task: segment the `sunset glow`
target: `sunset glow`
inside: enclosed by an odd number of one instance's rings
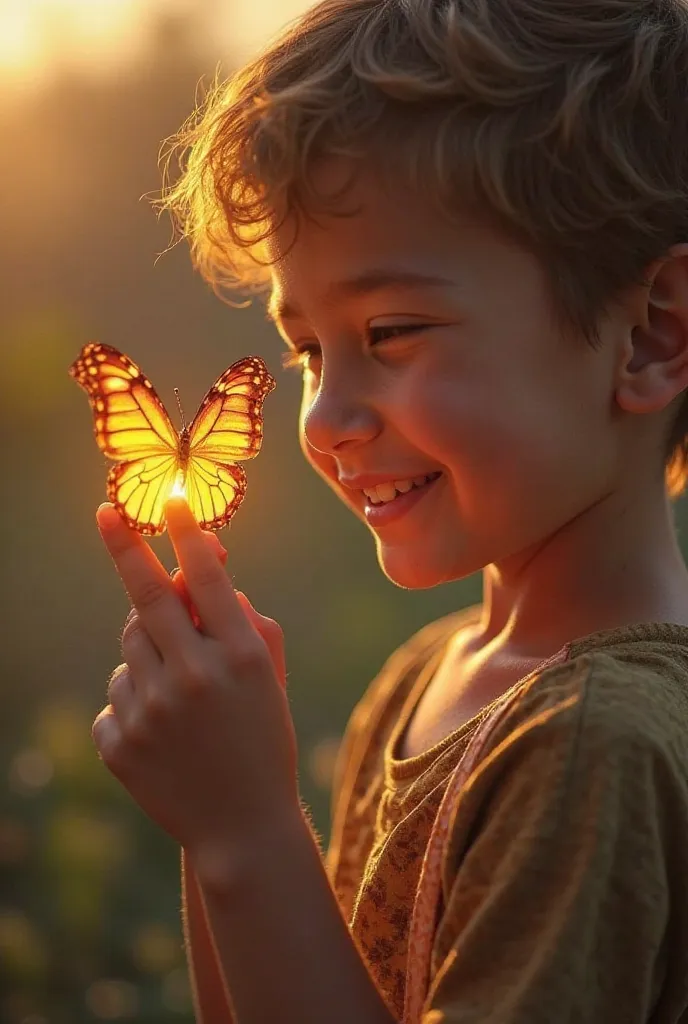
[[[260,46],[283,25],[309,6],[309,0],[262,0],[258,6],[251,0],[221,0],[203,5],[194,0],[0,0],[0,79],[11,77],[15,83],[33,85],[45,82],[56,69],[73,66],[96,74],[108,73],[119,66],[136,60],[145,49],[156,20],[161,14],[194,13],[201,43],[213,59],[240,59]]]
[[[182,10],[190,6],[191,0],[0,0],[0,75],[30,84],[38,84],[57,68],[78,66],[96,72],[106,71],[137,56],[146,40],[148,30],[153,19],[162,10]]]

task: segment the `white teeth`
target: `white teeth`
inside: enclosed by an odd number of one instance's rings
[[[393,483],[384,483],[376,486],[374,489],[376,498],[380,501],[384,502],[392,500],[396,497],[396,490]]]
[[[367,488],[363,489],[364,493],[373,504],[385,503],[394,499],[398,493],[406,493],[411,490],[414,486],[420,486],[437,474],[426,474],[415,478],[384,483],[371,488]]]

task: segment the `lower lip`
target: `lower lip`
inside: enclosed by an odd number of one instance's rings
[[[428,494],[440,480],[441,476],[394,498],[390,501],[378,504],[367,503],[364,508],[364,513],[367,523],[375,528],[387,525],[403,516]]]

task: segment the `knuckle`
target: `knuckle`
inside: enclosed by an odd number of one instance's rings
[[[138,608],[145,608],[149,609],[158,605],[167,595],[167,586],[162,582],[158,580],[150,580],[142,583],[136,594],[135,602]]]
[[[131,747],[141,748],[145,746],[149,740],[150,734],[145,720],[140,713],[135,713],[127,716],[121,727],[124,742]]]
[[[262,642],[256,642],[252,640],[245,640],[240,643],[233,645],[230,656],[230,662],[233,669],[241,673],[249,673],[261,668],[268,660],[267,652],[265,646]]]
[[[125,623],[122,633],[123,638],[129,635],[136,633],[144,628],[138,612],[135,612],[128,617]]]
[[[143,701],[145,713],[148,718],[156,721],[160,721],[166,717],[169,710],[169,701],[163,692],[158,688],[152,688],[145,693]]]
[[[264,627],[265,632],[276,638],[283,638],[284,634],[281,625],[275,620],[268,617],[263,617]]]
[[[211,675],[206,666],[199,661],[186,660],[178,666],[178,672],[179,680],[183,688],[196,692],[207,689],[211,682]]]
[[[208,587],[217,585],[218,580],[222,578],[224,574],[217,563],[214,560],[211,564],[203,565],[194,569],[192,573],[187,573],[187,583],[194,587]]]
[[[123,633],[131,621],[138,614],[135,608],[131,608],[124,622],[123,629]]]
[[[130,682],[129,673],[129,669],[128,664],[124,663],[117,666],[112,672],[108,682],[107,692],[109,698],[115,695],[123,689],[129,686]]]
[[[91,732],[92,738],[96,745],[102,759],[108,767],[114,769],[123,762],[123,739],[120,729],[115,727],[115,723],[103,712],[94,721]]]
[[[134,643],[138,642],[145,633],[145,629],[139,616],[135,615],[127,622],[123,630],[121,644],[122,648],[129,647]]]

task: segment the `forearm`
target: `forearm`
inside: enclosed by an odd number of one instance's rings
[[[225,981],[239,1024],[273,1024],[278,1021],[306,1024],[395,1024],[353,941],[328,880],[318,846],[304,815],[299,812],[261,841],[237,854],[236,850],[216,858],[213,865],[197,863],[198,880]]]
[[[234,1021],[213,941],[206,918],[206,914],[197,880],[186,851],[182,849],[181,863],[182,913],[184,939],[189,973],[192,989],[196,1024],[233,1024]]]

